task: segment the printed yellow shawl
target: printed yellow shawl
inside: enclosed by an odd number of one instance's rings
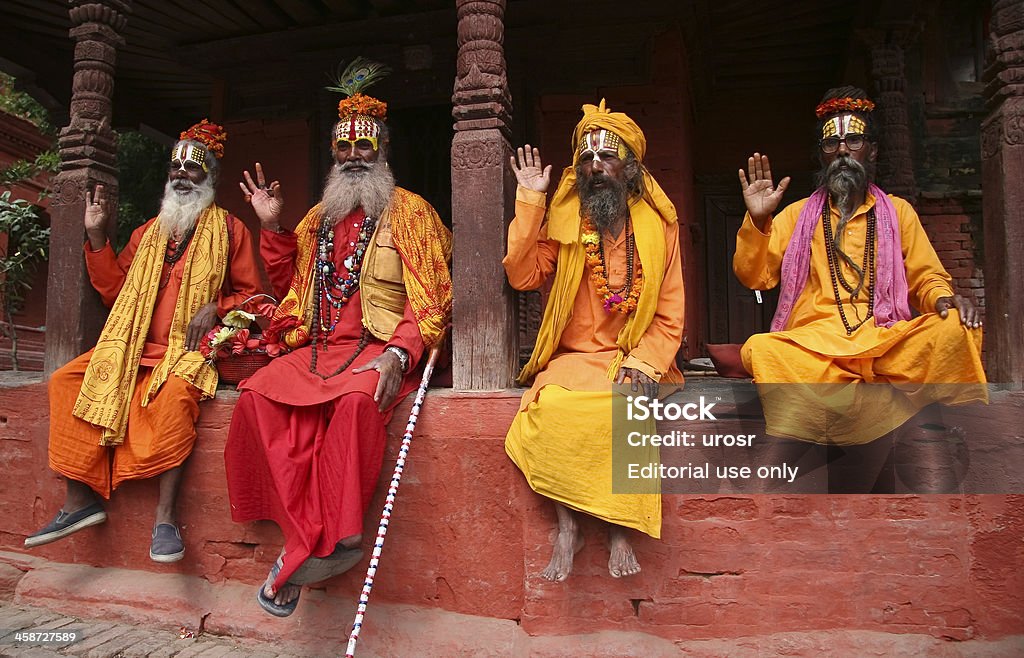
[[[517,379],[523,385],[545,367],[559,344],[561,335],[570,318],[584,270],[585,249],[580,239],[581,228],[580,203],[576,188],[577,148],[585,132],[595,129],[607,129],[622,138],[641,162],[646,152],[646,140],[638,125],[624,113],[610,112],[602,99],[600,106],[583,105],[584,116],[574,131],[572,145],[574,154],[572,166],[565,168],[548,210],[548,237],[560,243],[554,280],[533,353]],[[657,308],[666,260],[664,224],[678,221],[674,205],[648,171],[643,167],[644,195],[631,202],[630,211],[638,254],[643,267],[644,285],[636,309],[630,316],[617,337],[618,351],[608,371],[609,379],[613,379],[623,360],[638,344],[652,321]]]
[[[100,445],[120,445],[124,441],[129,405],[134,393],[138,369],[158,292],[168,237],[155,220],[145,232],[86,370],[82,387],[73,410],[73,415],[102,428]],[[175,305],[166,353],[154,370],[142,403],[145,407],[172,373],[202,390],[204,399],[214,396],[217,384],[217,372],[198,352],[185,350],[186,329],[198,310],[214,299],[222,284],[227,266],[229,247],[225,210],[211,204],[200,216],[185,262],[182,282]]]
[[[403,262],[403,282],[423,341],[429,347],[440,339],[451,311],[452,295],[448,262],[451,251],[451,234],[428,203],[412,192],[396,187],[393,196],[379,221],[390,221],[394,244]],[[288,293],[274,314],[273,323],[287,328],[281,339],[288,347],[297,348],[309,341],[312,316],[313,266],[321,214],[319,203],[312,208],[296,228],[297,252],[294,272]]]

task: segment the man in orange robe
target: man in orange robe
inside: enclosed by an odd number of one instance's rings
[[[54,520],[24,540],[27,548],[49,543],[107,519],[100,497],[107,498],[123,481],[158,476],[160,491],[149,556],[157,562],[174,562],[184,557],[184,546],[176,523],[174,506],[184,462],[193,449],[199,402],[216,394],[217,372],[197,351],[204,336],[221,316],[239,306],[261,288],[250,234],[243,223],[213,203],[225,137],[222,127],[204,121],[185,132],[173,148],[160,214],[134,231],[127,247],[116,256],[105,234],[109,202],[100,184],[87,201],[85,259],[91,282],[111,311],[96,347],[54,372],[49,381],[50,417],[49,466],[66,479],[66,500]]]
[[[258,604],[273,616],[289,616],[296,609],[302,585],[325,580],[352,567],[361,558],[363,519],[373,495],[383,459],[387,424],[397,403],[418,385],[417,367],[427,347],[440,340],[451,309],[450,234],[432,207],[420,196],[396,186],[387,161],[386,103],[354,92],[339,104],[339,119],[332,132],[334,163],[320,200],[291,232],[279,224],[283,206],[280,184],[266,185],[261,165],[256,163],[256,182],[246,171],[242,188],[261,221],[261,254],[275,293],[283,299],[266,334],[283,354],[240,385],[241,395],[232,418],[225,458],[233,520],[274,520],[284,533],[284,549],[257,592]]]
[[[533,356],[519,377],[522,384],[532,380],[506,438],[506,452],[526,477],[532,489],[555,503],[559,527],[552,558],[541,577],[554,581],[564,581],[571,572],[574,553],[583,546],[576,512],[587,513],[609,523],[609,572],[614,578],[632,575],[641,570],[627,535],[627,527],[660,537],[661,513],[659,488],[651,492],[613,493],[613,433],[613,405],[622,398],[612,394],[612,385],[629,379],[632,390],[654,398],[660,382],[682,382],[674,360],[682,339],[684,306],[677,217],[674,207],[642,163],[647,143],[641,130],[627,115],[609,111],[602,100],[600,106],[587,105],[573,136],[573,166],[566,168],[545,216],[545,196],[552,168],[543,166],[538,148],[520,148],[511,165],[519,183],[515,217],[509,228],[508,252],[503,262],[510,284],[518,290],[535,290],[554,277]]]
[[[737,235],[734,270],[741,283],[759,291],[780,285],[780,298],[771,333],[753,335],[741,349],[743,364],[759,386],[769,435],[819,444],[866,447],[831,452],[859,456],[857,462],[866,464],[859,486],[870,491],[880,464],[890,458],[891,441],[868,449],[866,445],[895,429],[923,409],[913,433],[943,437],[946,431],[934,403],[956,404],[987,399],[981,355],[981,316],[969,299],[956,295],[914,209],[905,200],[887,195],[872,183],[877,152],[872,103],[860,88],[844,87],[828,91],[817,109],[821,170],[817,192],[773,215],[790,180],[787,176],[774,186],[767,155],[755,154],[748,161],[749,172],[738,171],[748,213]],[[911,306],[922,314],[912,318]]]

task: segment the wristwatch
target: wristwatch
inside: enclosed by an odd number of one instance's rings
[[[403,374],[408,370],[410,359],[408,352],[402,348],[397,346],[388,346],[385,351],[393,353],[399,358],[401,370]]]

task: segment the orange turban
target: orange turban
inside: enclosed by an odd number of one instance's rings
[[[578,156],[578,146],[584,134],[596,129],[606,129],[618,135],[636,156],[643,172],[644,195],[632,203],[631,213],[635,214],[638,210],[635,206],[642,204],[657,212],[665,223],[677,222],[675,207],[650,173],[642,164],[646,151],[646,140],[641,128],[625,113],[609,111],[603,98],[598,106],[586,104],[581,107],[584,115],[574,130],[572,143],[573,153],[572,165],[564,169],[558,186],[551,200],[548,215],[548,237],[565,244],[578,241],[580,234],[579,198],[576,192],[576,179],[575,168]]]

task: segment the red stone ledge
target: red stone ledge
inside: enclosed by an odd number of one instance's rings
[[[518,404],[520,391],[476,394],[431,390],[421,414],[373,594],[370,616],[401,627],[406,613],[388,617],[379,610],[413,610],[433,634],[443,634],[448,623],[469,615],[502,637],[529,636],[531,648],[566,646],[547,636],[587,636],[580,646],[602,647],[607,633],[637,647],[687,646],[688,655],[715,655],[727,646],[753,654],[752,646],[794,646],[797,655],[815,655],[816,638],[893,641],[966,648],[982,641],[1024,649],[1024,497],[992,495],[898,496],[664,496],[664,539],[636,542],[643,573],[620,581],[607,575],[607,552],[595,522],[584,521],[586,541],[569,582],[552,585],[536,576],[549,559],[554,517],[550,504],[533,494],[502,450],[504,434]],[[110,521],[26,555],[17,595],[28,605],[93,606],[119,595],[93,584],[94,568],[127,571],[137,586],[119,600],[126,616],[135,597],[158,600],[166,589],[238,588],[238,621],[229,632],[257,635],[268,627],[303,632],[322,621],[301,621],[328,605],[330,624],[347,632],[365,565],[304,594],[296,616],[281,622],[260,612],[253,598],[282,542],[273,523],[234,524],[228,513],[222,451],[235,393],[225,392],[203,406],[196,450],[187,467],[180,503],[187,558],[169,566],[150,562],[147,551],[157,490],[154,482],[132,482],[119,489],[108,507]],[[24,536],[49,520],[64,498],[59,479],[46,469],[46,386],[37,381],[0,387],[0,549],[19,554]],[[46,574],[30,564],[78,574],[46,590],[28,586]],[[408,410],[408,400],[392,421],[387,461],[393,463]],[[183,594],[173,614],[193,618],[197,611]],[[368,515],[366,530],[372,533],[383,498],[381,489]]]

